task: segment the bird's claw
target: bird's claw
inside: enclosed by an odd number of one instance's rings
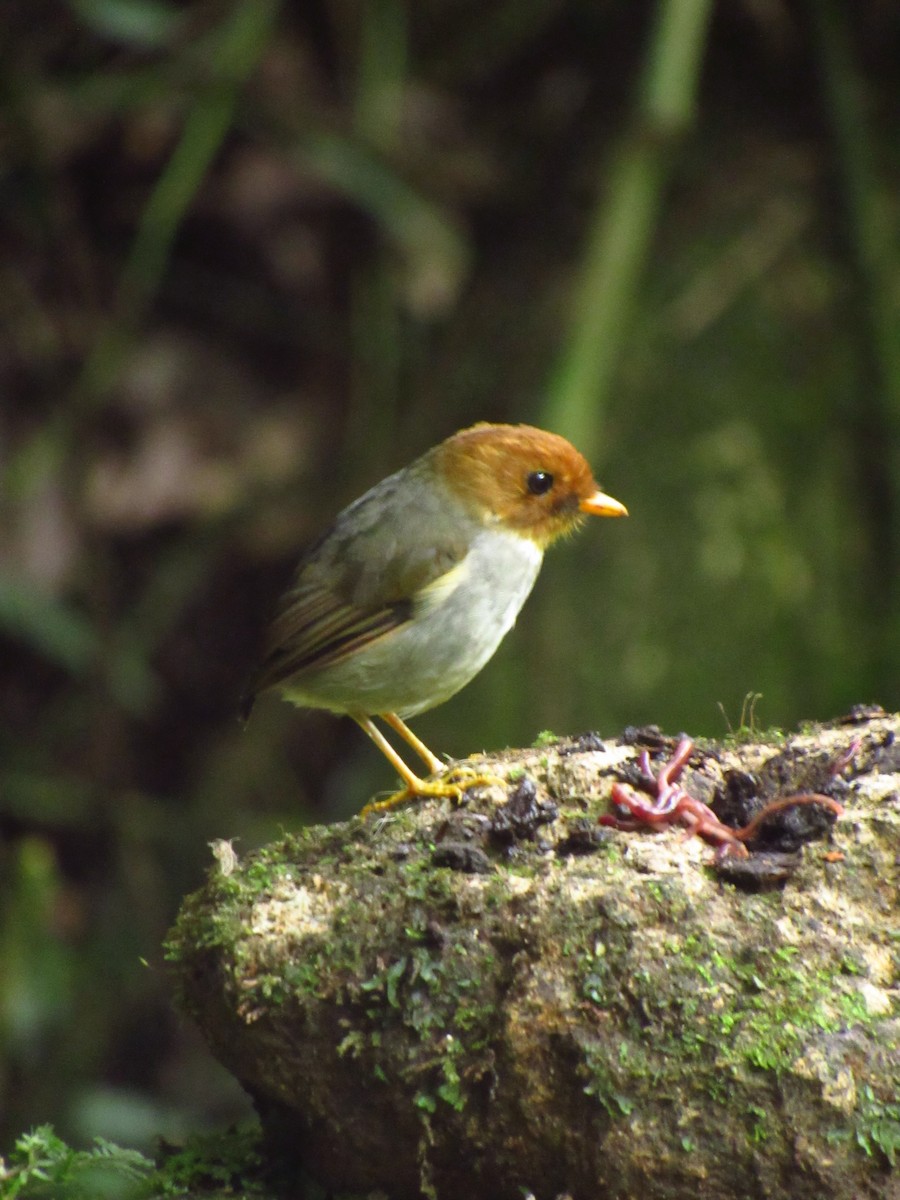
[[[376,813],[385,813],[411,800],[448,798],[459,804],[466,792],[476,787],[505,786],[505,781],[496,776],[463,766],[455,766],[444,775],[434,778],[421,779],[417,778],[414,783],[378,801],[369,802],[360,812],[363,817]]]

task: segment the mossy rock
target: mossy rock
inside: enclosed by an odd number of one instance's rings
[[[666,740],[637,730],[620,742],[587,737],[476,763],[510,782],[468,791],[461,804],[436,799],[336,826],[305,829],[239,862],[222,846],[206,886],[186,902],[169,944],[181,1005],[197,1020],[215,1054],[254,1097],[274,1150],[294,1156],[327,1187],[361,1192],[378,1188],[394,1200],[420,1197],[514,1200],[701,1197],[782,1200],[900,1196],[900,900],[899,717],[867,712],[798,734],[702,745],[685,775],[686,788],[712,805],[750,805],[800,790],[824,789],[846,806],[836,824],[812,804],[778,814],[748,859],[717,864],[713,850],[695,837],[598,829],[614,781],[626,777],[641,743]],[[830,769],[857,738],[855,756],[839,778]]]

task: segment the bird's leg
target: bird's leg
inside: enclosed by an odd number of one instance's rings
[[[389,761],[405,785],[404,789],[382,800],[368,804],[362,809],[362,816],[374,811],[386,811],[413,797],[449,797],[457,800],[461,798],[463,788],[447,781],[422,779],[414,773],[368,716],[352,714],[354,719]],[[440,768],[440,762],[428,751],[430,759]],[[424,750],[428,749],[416,738]],[[404,725],[398,718],[394,718],[399,724]]]
[[[486,773],[464,765],[458,764],[448,769],[448,765],[439,760],[395,712],[378,714],[390,726],[410,745],[429,767],[432,774],[444,773],[444,782],[451,787],[456,787],[459,793],[474,787],[506,786],[506,780],[492,774]]]
[[[392,712],[378,714],[409,745],[428,767],[430,774],[439,774],[445,766],[416,735],[399,716]]]
[[[455,767],[442,779],[422,779],[413,772],[369,717],[361,714],[350,714],[393,766],[405,785],[404,789],[381,800],[366,805],[362,811],[362,816],[374,811],[386,811],[409,799],[416,797],[433,798],[447,797],[459,801],[466,790],[478,786],[504,785],[504,780],[464,767]],[[382,713],[381,718],[402,737],[423,760],[434,775],[446,770],[445,766],[395,713]]]

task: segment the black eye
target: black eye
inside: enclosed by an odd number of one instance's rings
[[[529,492],[535,495],[542,495],[547,493],[554,485],[554,476],[550,472],[539,470],[530,473],[527,477],[526,483]]]

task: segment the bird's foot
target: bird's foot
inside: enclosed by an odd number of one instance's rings
[[[437,798],[449,798],[457,801],[461,798],[463,790],[459,785],[440,779],[418,779],[415,785],[411,784],[389,795],[383,799],[366,804],[360,814],[365,817],[373,813],[382,813],[387,812],[411,800]]]
[[[465,765],[456,765],[448,772],[448,780],[456,782],[460,792],[460,797],[467,792],[475,788],[486,787],[498,787],[504,790],[508,787],[508,780],[500,776]]]
[[[380,800],[371,802],[360,811],[362,816],[389,811],[408,801],[417,799],[448,798],[458,803],[466,792],[475,787],[506,786],[506,781],[499,777],[464,766],[454,766],[445,775],[424,779],[413,777],[406,787]]]

